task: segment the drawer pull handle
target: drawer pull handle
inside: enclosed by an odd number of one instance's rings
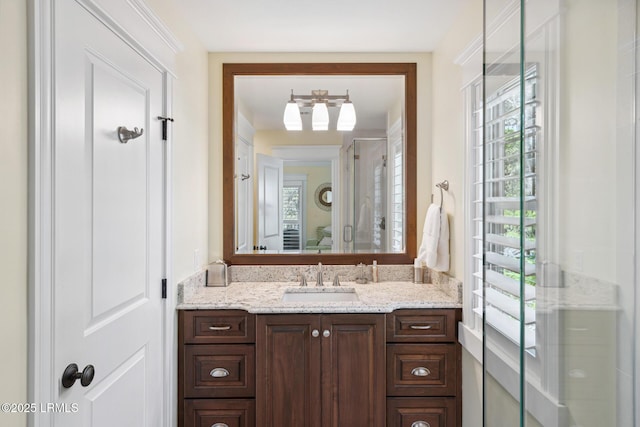
[[[211,326],[210,325],[209,330],[216,331],[221,331],[230,330],[231,328],[231,326],[227,325],[225,326]]]
[[[214,378],[222,378],[226,377],[230,375],[229,371],[223,368],[215,368],[210,372],[210,376]]]
[[[416,421],[410,426],[413,427],[430,427],[430,425],[428,422],[422,421]],[[216,426],[211,426],[214,427]]]
[[[432,328],[432,326],[430,325],[411,325],[410,328],[416,330],[428,330]]]
[[[230,427],[225,423],[216,423],[211,426],[212,427]]]
[[[425,377],[431,374],[430,370],[424,367],[418,367],[413,369],[412,368],[411,374],[415,376],[421,377]]]

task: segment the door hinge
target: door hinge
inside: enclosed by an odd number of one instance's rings
[[[167,279],[163,279],[161,280],[162,292],[162,299],[166,299],[167,297]]]
[[[174,120],[173,118],[158,116],[157,119],[162,121],[162,139],[163,141],[167,141],[167,122],[169,121],[173,122]]]

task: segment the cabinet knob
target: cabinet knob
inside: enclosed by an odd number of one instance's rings
[[[225,423],[216,423],[211,426],[212,427],[230,427]]]
[[[229,371],[224,368],[216,368],[210,371],[210,376],[216,378],[221,378],[226,377],[230,375]]]
[[[430,425],[428,422],[422,421],[416,421],[410,426],[413,427],[430,427]]]
[[[323,332],[323,336],[326,338],[330,336],[331,334],[332,333],[328,330],[324,330]]]
[[[419,367],[412,369],[411,374],[415,376],[421,377],[425,377],[429,375],[431,373],[429,369],[424,367]]]
[[[320,334],[318,330],[316,329],[314,329],[311,334],[312,334],[313,337],[319,337]]]

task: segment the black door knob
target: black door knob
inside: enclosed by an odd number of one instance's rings
[[[77,379],[80,379],[81,384],[84,388],[91,384],[95,374],[95,370],[93,365],[87,365],[82,372],[79,372],[77,364],[73,363],[66,367],[62,377],[62,384],[64,388],[68,388],[72,387]]]

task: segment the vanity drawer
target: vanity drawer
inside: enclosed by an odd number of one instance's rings
[[[184,342],[190,344],[236,343],[251,343],[255,342],[255,315],[246,312],[241,310],[194,310],[190,311],[182,311],[179,313],[183,316],[181,324],[183,328]]]
[[[456,402],[454,398],[424,398],[420,399],[410,398],[389,398],[387,401],[387,427],[457,427],[456,414]]]
[[[457,351],[456,344],[433,344],[429,345],[411,344],[389,344],[387,348],[387,396],[455,396],[457,389]]]
[[[387,342],[456,342],[456,336],[457,310],[453,309],[433,309],[423,310],[412,309],[408,310],[397,310],[387,315]]]
[[[184,404],[184,427],[255,427],[255,402],[252,400],[217,400],[185,399]]]
[[[253,345],[186,345],[184,349],[184,396],[188,398],[200,397],[204,398],[233,397],[253,397],[255,393],[255,349]]]

